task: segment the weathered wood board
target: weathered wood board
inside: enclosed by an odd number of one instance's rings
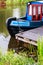
[[[29,43],[33,45],[37,46],[37,42],[38,38],[43,36],[43,26],[41,27],[30,30],[19,33],[15,35],[16,37],[16,39],[21,40],[21,41]]]

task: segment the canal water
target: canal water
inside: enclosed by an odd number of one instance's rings
[[[21,6],[14,6],[12,7],[10,6],[3,8],[0,9],[0,48],[2,51],[2,53],[4,53],[9,49],[7,48],[12,48],[12,49],[16,47],[17,45],[16,40],[12,37],[9,35],[6,25],[6,22],[7,18],[11,17],[15,17],[19,18],[20,17],[25,16],[26,12],[26,6],[22,5],[23,6],[19,5]]]

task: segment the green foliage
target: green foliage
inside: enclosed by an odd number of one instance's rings
[[[43,37],[39,39],[38,40],[38,52],[40,56],[43,56]]]
[[[8,51],[4,56],[3,54],[0,58],[0,65],[34,65],[34,62],[32,58],[30,58],[20,55],[16,53],[14,52],[16,51],[10,51],[12,50]]]
[[[43,65],[43,37],[37,40],[39,41],[37,42],[38,44],[38,59],[39,65]]]
[[[28,2],[33,0],[6,0],[6,4],[9,5],[18,5],[23,4],[23,5]]]

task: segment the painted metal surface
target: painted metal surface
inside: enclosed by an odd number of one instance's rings
[[[10,25],[11,26],[26,26],[24,27],[30,26],[30,23],[27,21],[19,21],[21,22],[17,21],[12,21]]]
[[[9,18],[7,21],[7,27],[10,34],[14,36],[16,35],[15,34],[19,33],[19,28],[24,30],[24,29],[28,30],[30,28],[34,28],[38,27],[43,26],[43,1],[37,1],[33,2],[34,1],[27,3],[26,12],[26,13],[25,17],[17,18],[19,19],[15,18]],[[14,34],[14,35],[13,35],[13,34]]]
[[[43,5],[43,1],[35,1],[35,2],[31,2],[27,4],[27,8],[26,8],[26,16],[25,17],[27,18],[23,21],[23,17],[22,20],[14,20],[14,21],[11,21],[10,26],[24,26],[26,27],[29,26],[32,27],[33,26],[34,27],[40,26],[43,25],[43,16],[42,16],[42,11],[41,14],[38,16],[38,12],[39,11],[37,7],[37,5],[39,7],[40,5]],[[29,12],[31,9],[29,10],[29,7],[31,5],[32,6],[32,14],[30,13],[32,15],[29,15]],[[34,10],[33,9],[34,7],[36,7],[36,10],[37,10],[35,15],[33,15],[33,12]],[[38,17],[40,18],[38,19]],[[40,9],[42,9],[40,8]],[[39,16],[40,16],[40,17]],[[35,17],[35,18],[34,17]],[[42,22],[41,21],[42,21]],[[41,22],[41,23],[40,22]]]

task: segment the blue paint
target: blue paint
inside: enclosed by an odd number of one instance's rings
[[[31,4],[43,4],[43,0],[42,2],[34,1],[35,2],[31,2]]]
[[[32,21],[32,16],[27,15],[27,20]]]
[[[43,18],[42,16],[42,20],[43,22]]]
[[[12,21],[10,24],[10,26],[25,26],[26,27],[30,25],[31,24],[27,21],[28,22],[24,21],[25,22],[19,21],[20,22],[16,21]]]
[[[30,26],[30,27],[37,26],[35,27],[42,25],[40,22],[41,21],[34,22],[36,21],[32,21],[32,17],[33,16],[29,15],[28,11],[29,11],[28,3],[26,9],[26,17],[25,15],[26,19],[25,21],[16,21],[18,20],[11,21],[10,26],[22,26],[20,27],[25,26],[25,27]],[[43,2],[40,2],[37,1],[33,2],[29,2],[32,4],[43,4]],[[43,22],[43,18],[42,16],[42,20]],[[23,17],[22,18],[23,20]]]
[[[27,6],[34,4],[35,5],[39,4],[43,4],[43,0],[42,2],[38,2],[36,1],[34,2],[30,2],[30,4],[27,3],[26,12],[26,13],[25,17],[22,17],[17,20],[16,18],[12,18],[8,19],[7,26],[8,30],[10,34],[10,35],[15,37],[15,34],[19,33],[19,26],[20,28],[20,29],[25,30],[27,30],[31,28],[35,28],[38,27],[43,26],[43,17],[42,15],[42,20],[40,20],[40,16],[39,15],[38,20],[33,18],[32,15],[29,15],[29,7]],[[20,31],[21,31],[22,30],[20,30]]]
[[[28,10],[29,12],[28,4],[27,2],[26,14],[26,16],[27,20],[32,21],[32,16],[29,15]],[[37,1],[33,1],[29,3],[32,5],[32,4],[36,5],[39,4],[43,4],[43,0],[42,2]],[[43,22],[43,17],[42,20]]]
[[[23,27],[21,26],[26,27],[37,27],[43,25],[43,16],[42,18],[42,22],[37,20],[37,23],[36,21],[32,21],[32,15],[29,15],[28,11],[29,11],[28,3],[26,9],[25,21],[20,21],[22,20],[18,21],[18,20],[11,21],[10,26],[18,26]],[[30,2],[30,4],[43,4],[43,2],[40,2],[36,1],[34,2]],[[23,20],[23,17],[22,18]],[[20,17],[20,19],[21,19],[21,18]],[[41,22],[41,23],[40,24],[40,22]]]
[[[30,23],[30,27],[34,27],[32,28],[37,27],[43,26],[43,22],[42,21],[34,22],[36,21]]]

